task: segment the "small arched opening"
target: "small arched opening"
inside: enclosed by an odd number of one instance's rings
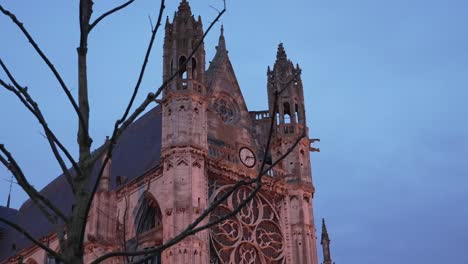
[[[290,124],[291,122],[291,108],[289,102],[285,102],[284,104],[283,102],[284,120],[285,124]]]
[[[181,56],[179,59],[179,65],[178,63],[179,69],[179,77],[184,80],[187,79],[187,72],[186,63],[185,65],[186,58],[185,56]]]

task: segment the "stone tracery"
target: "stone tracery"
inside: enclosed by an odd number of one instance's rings
[[[221,118],[223,122],[230,124],[233,124],[237,119],[237,110],[233,103],[229,100],[225,98],[219,98],[213,102],[212,107],[220,118]]]
[[[259,263],[285,263],[284,248],[285,244],[281,228],[279,215],[275,208],[265,196],[259,194],[251,201],[234,217],[224,221],[217,225],[211,228],[211,233],[210,237],[212,252],[212,263],[238,263],[242,264]],[[233,210],[253,191],[247,187],[241,187],[232,194],[226,201],[216,208],[210,217],[210,221],[215,220],[221,216]],[[225,185],[215,190],[211,196],[210,200],[212,201],[230,189],[233,185]]]

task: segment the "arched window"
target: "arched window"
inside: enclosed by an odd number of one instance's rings
[[[284,120],[286,121],[283,121],[287,124],[291,123],[291,111],[290,104],[288,102],[284,102],[286,103],[283,103],[284,116]]]
[[[149,192],[145,191],[139,199],[137,208],[135,210],[135,221],[136,233],[137,237],[141,235],[145,236],[145,234],[151,234],[150,231],[156,231],[160,230],[162,235],[162,213],[159,205],[153,195]],[[159,254],[144,262],[144,264],[161,264],[161,258],[160,254]]]
[[[179,59],[179,63],[180,75],[179,77],[182,79],[187,79],[187,74],[186,65],[184,65],[185,61],[186,61],[186,57],[185,56],[181,56]]]
[[[162,214],[159,205],[153,196],[147,191],[145,191],[139,200],[137,210],[136,208],[135,220],[136,234],[138,235],[146,232],[154,228],[158,229],[162,227]]]

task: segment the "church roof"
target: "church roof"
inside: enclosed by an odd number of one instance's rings
[[[149,111],[131,125],[122,135],[115,146],[112,157],[110,188],[114,190],[117,188],[117,183],[116,178],[122,175],[127,182],[142,175],[159,164],[161,145],[161,128],[162,118],[159,105]],[[39,238],[54,232],[54,228],[35,205],[31,200],[27,200],[18,211],[0,206],[0,216],[4,217],[23,227],[27,231],[35,238]],[[46,186],[40,192],[67,215],[70,215],[73,202],[73,196],[70,188],[64,176],[62,175],[55,179]],[[16,253],[13,249],[13,243],[18,250],[31,246],[31,242],[21,234],[12,229],[0,224],[0,228],[4,227],[3,238],[0,238],[0,262]],[[101,165],[99,161],[95,166],[92,175],[94,180]]]

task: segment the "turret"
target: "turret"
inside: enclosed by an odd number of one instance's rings
[[[163,227],[163,242],[170,240],[184,230],[188,224],[193,222],[207,206],[207,178],[205,164],[205,158],[208,152],[207,137],[207,105],[205,75],[205,52],[202,40],[203,34],[201,18],[195,19],[187,2],[183,0],[174,15],[173,21],[166,20],[163,53],[163,77],[164,81],[171,80],[164,91],[161,104],[162,108],[161,163],[164,167],[161,179],[163,184],[162,195],[166,198],[160,202],[166,213],[162,215]],[[163,263],[188,263],[197,264],[209,262],[209,248],[208,231],[204,230],[186,238],[181,242],[164,251],[162,255]]]
[[[298,124],[302,126],[306,125],[303,88],[301,78],[301,70],[297,63],[296,68],[291,61],[287,59],[287,56],[283,44],[280,42],[277,52],[276,61],[272,70],[268,67],[267,75],[268,77],[268,98],[270,111],[273,111],[274,96],[277,91],[280,93],[278,103],[278,109],[276,119],[276,125],[293,124]],[[285,131],[282,132],[288,134],[295,133],[300,133],[300,131]]]
[[[178,73],[168,87],[164,92],[164,96],[171,92],[184,91],[193,91],[201,94],[205,93],[204,85],[205,63],[205,54],[204,45],[202,42],[188,62],[188,58],[197,47],[203,36],[202,22],[199,16],[197,21],[192,14],[191,9],[187,1],[182,1],[179,6],[178,10],[174,15],[173,22],[169,23],[169,18],[166,19],[165,30],[164,48],[163,53],[163,79],[168,80],[173,74]]]
[[[322,230],[321,243],[323,250],[323,260],[324,258],[323,264],[332,264],[332,261],[330,251],[330,241],[326,226],[325,221],[326,220],[322,219]]]
[[[310,142],[308,138],[308,129],[306,125],[306,120],[304,104],[304,98],[303,87],[301,77],[301,70],[298,65],[294,66],[292,62],[288,60],[286,52],[281,42],[278,47],[276,59],[272,71],[269,66],[267,71],[268,83],[268,90],[269,112],[275,115],[275,124],[274,139],[271,151],[273,160],[279,159],[283,153],[287,151],[298,138],[305,134],[306,135],[295,149],[281,162],[280,166],[289,174],[287,181],[311,183],[310,154]],[[278,94],[277,105],[275,109],[275,94]]]
[[[166,148],[185,146],[192,146],[202,150],[207,149],[206,138],[206,102],[205,98],[206,92],[205,77],[205,52],[202,40],[203,34],[202,22],[200,16],[197,21],[192,14],[191,9],[187,1],[182,1],[174,15],[172,24],[167,17],[165,27],[165,35],[163,51],[163,79],[166,80],[172,79],[163,92],[163,122],[162,145],[163,152]]]

